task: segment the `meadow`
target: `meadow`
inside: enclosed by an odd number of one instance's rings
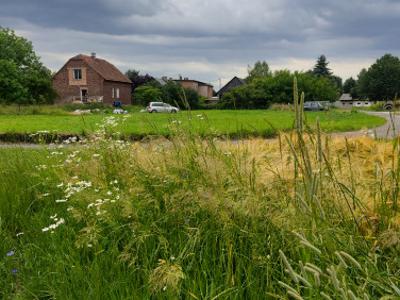
[[[116,119],[125,119],[116,130],[129,139],[141,139],[149,135],[168,136],[174,134],[172,129],[178,125],[195,134],[202,136],[255,137],[273,137],[280,131],[288,131],[293,129],[295,113],[291,111],[257,110],[211,110],[183,111],[177,114],[156,114],[140,113],[136,107],[126,116],[115,116]],[[0,135],[5,139],[20,141],[25,137],[38,132],[56,134],[85,136],[94,132],[100,123],[104,122],[111,115],[102,113],[87,115],[71,115],[61,108],[54,107],[38,110],[25,108],[19,115],[16,110],[0,110]],[[372,128],[384,124],[385,120],[378,117],[368,115],[358,112],[332,110],[327,112],[311,112],[306,114],[310,127],[314,126],[318,118],[323,132],[336,132],[351,131],[366,128]]]
[[[366,137],[348,140],[323,134],[317,121],[314,131],[307,130],[303,113],[296,107],[294,132],[281,134],[276,140],[256,139],[225,141],[209,137],[202,137],[176,122],[171,138],[138,143],[130,143],[111,136],[121,125],[118,120],[108,121],[84,141],[37,149],[9,148],[0,151],[0,298],[11,299],[398,299],[400,295],[400,235],[399,231],[400,153],[399,141],[377,141]]]

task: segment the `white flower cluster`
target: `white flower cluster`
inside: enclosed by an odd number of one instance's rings
[[[63,152],[59,151],[54,151],[49,154],[52,156],[63,155]]]
[[[43,227],[42,232],[46,232],[51,231],[49,232],[54,233],[54,230],[61,225],[65,223],[65,220],[62,218],[58,218],[56,213],[56,215],[50,217],[50,219],[54,221],[55,223],[52,224],[47,227],[44,228]]]
[[[75,136],[71,136],[73,137],[70,137],[62,142],[65,144],[70,144],[78,142],[78,138]]]
[[[41,170],[46,170],[47,169],[47,165],[38,165],[37,164],[36,169],[40,171]]]
[[[117,200],[103,199],[97,199],[95,202],[91,203],[87,206],[88,209],[95,208],[96,210],[96,215],[98,216],[103,214],[107,211],[101,209],[104,204],[111,203],[115,203],[116,201]]]
[[[67,202],[69,198],[75,194],[80,192],[91,187],[92,187],[92,183],[89,181],[79,181],[75,183],[68,183],[66,189],[64,190],[65,194],[65,199],[57,200],[55,201],[58,203]],[[63,185],[59,184],[58,187],[62,187]]]

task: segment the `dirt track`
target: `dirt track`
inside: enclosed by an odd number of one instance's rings
[[[368,136],[380,139],[392,139],[400,135],[400,114],[391,113],[387,112],[366,112],[367,114],[382,117],[386,119],[387,121],[385,125],[372,129],[366,130],[362,130],[350,132],[334,133],[333,136],[339,136],[348,137],[348,138],[368,135]]]

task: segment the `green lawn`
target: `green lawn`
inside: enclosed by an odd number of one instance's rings
[[[229,110],[182,112],[178,114],[159,114],[135,113],[128,115],[125,122],[116,129],[124,134],[137,137],[155,134],[168,135],[172,128],[178,127],[191,130],[202,135],[236,135],[259,136],[271,136],[278,130],[289,130],[293,127],[294,113],[286,111],[244,110],[237,111]],[[97,129],[99,124],[112,115],[99,114],[82,116],[64,115],[0,115],[0,133],[34,133],[40,131],[49,131],[64,134],[79,134],[91,132]],[[326,132],[358,130],[364,128],[372,128],[384,124],[385,120],[381,118],[367,115],[362,113],[355,113],[340,111],[332,111],[328,112],[318,112],[306,113],[306,117],[311,126],[315,125],[316,119],[320,118],[321,128]],[[122,119],[122,116],[114,116],[118,119]]]

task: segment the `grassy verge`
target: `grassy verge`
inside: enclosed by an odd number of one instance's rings
[[[400,242],[398,209],[400,168],[398,143],[378,142],[366,138],[348,141],[322,136],[320,132],[305,134],[303,130],[302,114],[297,112],[296,132],[267,143],[262,140],[231,142],[202,139],[179,126],[171,139],[133,145],[107,136],[108,129],[88,140],[84,147],[33,150],[19,149],[0,149],[0,284],[0,298],[103,299],[372,299],[400,297],[399,258]]]
[[[194,134],[202,136],[255,137],[270,137],[276,135],[278,131],[287,131],[293,128],[295,113],[287,111],[269,111],[259,110],[257,111],[202,111],[184,112],[174,115],[160,114],[135,113],[124,116],[114,116],[115,120],[125,119],[125,122],[114,129],[127,138],[134,139],[140,139],[149,135],[168,136],[172,135],[177,126]],[[73,116],[69,115],[0,115],[0,133],[3,137],[3,142],[6,137],[10,140],[31,140],[27,136],[36,132],[49,133],[53,135],[85,135],[93,133],[98,127],[98,123],[102,123],[111,116],[101,115]],[[309,125],[314,126],[318,117],[322,130],[326,132],[357,130],[363,128],[372,128],[384,124],[385,119],[356,112],[332,111],[328,112],[306,113]]]

